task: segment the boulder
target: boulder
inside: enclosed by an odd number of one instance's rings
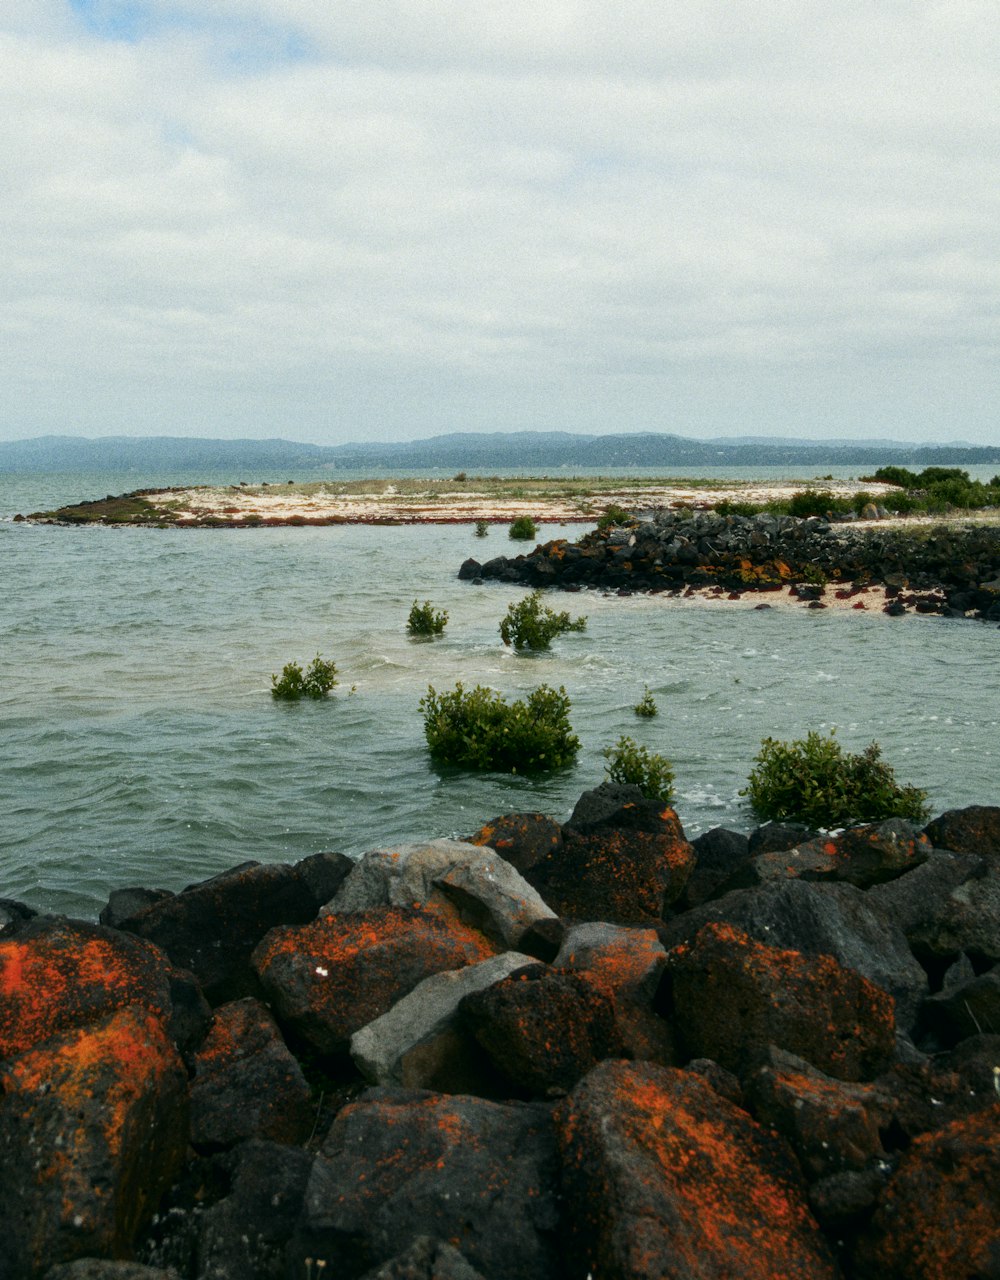
[[[746,887],[778,879],[796,877],[806,879],[844,882],[863,889],[897,878],[925,862],[931,851],[930,840],[912,824],[900,819],[890,819],[882,822],[855,826],[833,836],[819,837],[790,849],[758,854],[737,870],[725,887],[732,889]]]
[[[912,954],[906,938],[891,913],[874,896],[879,890],[861,891],[849,885],[814,883],[791,879],[728,894],[667,923],[661,932],[667,947],[692,940],[700,928],[711,921],[727,922],[769,945],[799,951],[808,956],[828,955],[887,991],[895,1000],[897,1026],[904,1030],[914,1026],[921,1001],[928,993],[928,977]],[[901,884],[922,873],[919,869],[895,883]]]
[[[4,1280],[30,1280],[55,1264],[81,1257],[126,1257],[137,1234],[156,1208],[161,1195],[180,1169],[187,1143],[187,1095],[185,1070],[157,1015],[130,1005],[84,1027],[72,1028],[0,1063],[0,1184],[5,1190],[0,1205],[0,1277]]]
[[[470,839],[470,843],[479,846],[489,846],[501,857],[523,875],[544,856],[559,849],[562,843],[562,826],[553,819],[541,813],[516,813],[495,818],[480,828]]]
[[[295,1058],[289,1051],[270,1012],[254,998],[246,999],[218,1007],[210,1030],[194,1058],[194,1077],[190,1089],[192,1144],[201,1149],[225,1148],[255,1136],[289,1144],[307,1138],[315,1113],[310,1089]]]
[[[709,1057],[743,1078],[760,1062],[771,1044],[804,1058],[827,1074],[842,1080],[870,1080],[891,1063],[896,1045],[892,997],[854,971],[843,967],[829,955],[813,956],[761,944],[731,925],[717,923],[704,926],[691,944],[682,944],[670,953],[671,1026],[688,1058]]]
[[[568,930],[553,964],[560,969],[580,972],[596,987],[610,998],[614,1008],[617,1033],[626,1050],[626,1056],[669,1064],[673,1062],[673,1047],[669,1028],[658,1012],[657,999],[667,963],[667,954],[654,930],[630,928],[613,924],[597,922],[576,925]]]
[[[25,922],[35,917],[37,913],[25,904],[11,899],[0,898],[0,938],[11,936],[19,930]]]
[[[150,943],[95,924],[59,917],[39,916],[24,922],[16,933],[0,939],[0,1057],[21,1053],[56,1035],[97,1022],[113,1012],[132,1006],[151,1012],[165,1026],[171,1018],[170,966],[162,952]]]
[[[371,1083],[435,1089],[444,1092],[482,1092],[475,1084],[482,1072],[469,1050],[458,1017],[459,1005],[466,997],[502,981],[517,970],[536,965],[532,957],[511,951],[476,964],[432,975],[421,982],[383,1014],[353,1034],[350,1047],[352,1058],[360,1071]]]
[[[997,1079],[993,1068],[1000,1063],[1000,1034],[970,1036],[950,1050],[910,1062],[896,1062],[877,1082],[884,1094],[892,1099],[892,1117],[891,1132],[897,1146],[906,1146],[916,1137],[993,1107],[997,1100]]]
[[[315,918],[318,908],[311,886],[312,877],[287,864],[262,864],[248,862],[147,906],[136,915],[120,921],[119,927],[158,944],[177,966],[193,971],[212,1005],[260,994],[249,965],[250,954],[266,933],[275,926],[305,923]]]
[[[919,1137],[903,1155],[897,1169],[881,1197],[868,1238],[862,1246],[858,1260],[863,1274],[894,1280],[954,1280],[958,1277],[997,1277],[1000,1268],[1000,1102],[989,1109],[957,1121],[933,1133]]]
[[[562,849],[549,854],[532,867],[527,877],[557,914],[579,920],[599,919],[622,924],[649,924],[660,920],[665,908],[679,897],[696,860],[691,846],[682,836],[634,829],[597,826],[586,835],[567,827]]]
[[[309,1279],[301,1267],[289,1272],[287,1249],[300,1215],[314,1156],[301,1149],[268,1141],[252,1140],[238,1146],[218,1161],[224,1167],[229,1185],[225,1195],[204,1210],[193,1225],[197,1235],[194,1273],[202,1280],[284,1280],[291,1274]],[[310,1280],[323,1280],[321,1274],[314,1273]]]
[[[896,881],[874,887],[868,897],[896,921],[916,954],[922,957],[954,957],[963,952],[981,962],[1000,962],[1000,860],[967,854],[953,854],[935,851],[924,865]]]
[[[608,1061],[595,1068],[556,1109],[555,1120],[563,1164],[563,1196],[571,1234],[569,1274],[576,1276],[663,1277],[672,1280],[721,1280],[732,1277],[767,1276],[771,1280],[834,1280],[837,1268],[809,1212],[799,1171],[785,1145],[742,1111],[720,1098],[699,1076],[651,1064]]]
[[[393,1258],[422,1236],[450,1243],[482,1275],[513,1280],[550,1280],[561,1275],[556,1152],[549,1110],[532,1105],[499,1103],[472,1097],[380,1088],[369,1091],[340,1111],[316,1159],[307,1186],[301,1219],[291,1246],[295,1256],[325,1259],[333,1276],[353,1280]]]
[[[310,924],[273,929],[253,952],[252,965],[280,1022],[291,1027],[322,1054],[346,1053],[353,1033],[388,1011],[394,1004],[430,975],[489,959],[494,950],[482,934],[436,912],[417,907],[383,907],[325,915]]]
[[[921,1008],[921,1022],[936,1038],[937,1046],[953,1047],[960,1041],[973,1036],[1000,1031],[1000,964],[980,976],[972,975],[962,982],[927,998]]]
[[[892,1102],[876,1085],[847,1082],[823,1074],[805,1060],[771,1046],[762,1065],[748,1077],[746,1088],[747,1107],[760,1123],[777,1131],[790,1143],[809,1182],[846,1170],[863,1170],[884,1157],[880,1132],[891,1120]]]
[[[746,835],[720,827],[716,827],[698,836],[692,843],[695,856],[695,864],[686,885],[680,906],[687,909],[715,897],[724,883],[732,877],[749,858],[749,841]]]
[[[537,1097],[561,1096],[604,1057],[620,1057],[625,1049],[617,1030],[613,1000],[582,974],[557,970],[535,964],[462,1000],[461,1017],[496,1069],[514,1091]]]
[[[456,909],[464,920],[491,936],[500,946],[515,948],[524,932],[535,923],[554,914],[531,885],[493,849],[445,839],[370,851],[362,857],[323,912],[327,914],[361,910],[378,906],[423,906],[450,905]]]
[[[607,781],[597,787],[582,793],[564,827],[581,835],[588,835],[600,830],[634,830],[684,839],[684,832],[676,813],[673,809],[659,801],[646,797],[638,786]]]
[[[751,857],[772,852],[779,852],[791,849],[815,839],[818,834],[810,828],[801,824],[772,821],[758,827],[748,836],[748,849]]]
[[[957,853],[985,856],[1000,856],[1000,807],[975,805],[960,809],[949,810],[932,820],[925,829],[925,833],[935,848],[947,850]]]

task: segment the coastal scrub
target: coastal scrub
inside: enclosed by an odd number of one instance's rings
[[[926,793],[914,786],[897,783],[893,769],[881,757],[881,749],[875,741],[858,754],[845,753],[832,732],[828,737],[811,730],[805,739],[785,742],[764,738],[746,787],[739,794],[747,796],[758,819],[799,822],[814,828],[830,828],[897,817],[919,822],[927,817]]]
[[[272,675],[272,695],[275,699],[294,701],[304,697],[319,699],[326,697],[338,682],[336,678],[337,667],[333,661],[325,660],[318,654],[303,672],[301,665],[293,661],[285,665],[280,676]]]
[[[537,651],[547,650],[555,637],[566,632],[580,632],[586,629],[586,617],[580,616],[574,619],[565,611],[557,613],[541,603],[541,593],[535,590],[519,602],[510,604],[507,613],[500,623],[499,629],[501,638],[505,645],[519,651],[526,649]]]
[[[425,736],[432,757],[440,762],[469,769],[531,774],[551,771],[572,763],[580,747],[579,739],[573,734],[569,719],[570,701],[563,686],[557,690],[543,684],[531,692],[527,699],[508,704],[501,693],[481,685],[466,691],[460,681],[452,691],[439,693],[431,686],[419,705],[424,717]]]

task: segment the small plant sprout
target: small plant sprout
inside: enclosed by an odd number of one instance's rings
[[[642,718],[650,718],[655,717],[658,713],[658,708],[654,698],[647,685],[643,694],[639,701],[633,708],[635,714]]]
[[[272,674],[272,696],[276,699],[295,701],[305,697],[313,699],[325,698],[337,684],[336,673],[337,669],[334,662],[325,660],[318,654],[305,670],[296,662],[286,663],[280,677]]]
[[[537,527],[533,519],[528,516],[519,516],[509,525],[508,536],[513,540],[531,540],[537,535]]]
[[[476,537],[481,538],[488,536],[489,528],[488,520],[480,519],[475,522],[475,533]]]
[[[425,601],[421,606],[415,599],[408,616],[407,629],[411,636],[422,637],[433,637],[442,634],[448,621],[448,613],[443,610],[435,610],[430,601]]]
[[[503,644],[518,651],[526,650],[539,651],[548,650],[554,637],[566,632],[582,632],[586,627],[586,619],[583,615],[574,619],[565,611],[557,613],[541,603],[541,593],[535,590],[519,602],[510,604],[507,613],[500,623],[499,630]]]
[[[674,793],[674,774],[671,764],[664,756],[650,751],[623,734],[613,746],[605,748],[603,754],[608,762],[605,767],[608,780],[617,783],[637,785],[647,798],[667,804],[672,800]]]

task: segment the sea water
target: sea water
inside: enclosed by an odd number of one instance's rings
[[[148,485],[221,479],[213,476],[7,476],[0,483],[0,894],[40,909],[93,917],[115,887],[142,885],[175,890],[247,859],[287,862],[328,848],[352,854],[402,840],[467,835],[501,812],[541,811],[564,821],[580,793],[604,778],[603,749],[624,733],[671,759],[677,778],[676,808],[690,837],[718,824],[747,831],[755,822],[740,794],[763,737],[789,738],[834,728],[845,749],[858,750],[875,739],[900,780],[926,788],[934,811],[974,803],[999,803],[1000,629],[982,623],[853,611],[749,608],[600,593],[554,594],[552,604],[588,616],[587,631],[560,637],[549,654],[519,657],[502,647],[497,623],[523,588],[458,582],[461,561],[520,550],[496,526],[481,540],[470,526],[276,528],[239,531],[53,527],[12,522],[13,514]],[[581,750],[574,767],[539,779],[435,767],[426,752],[419,703],[429,686],[449,690],[458,681],[521,697],[541,682],[567,688]],[[270,677],[293,659],[305,664],[318,653],[337,662],[340,683],[328,700],[283,705],[270,697]],[[448,628],[433,642],[409,639],[404,624],[414,599],[448,611]],[[656,719],[640,720],[632,709],[648,685],[660,708]],[[588,526],[543,525],[538,537],[577,536]]]

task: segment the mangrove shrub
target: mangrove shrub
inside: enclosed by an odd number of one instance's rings
[[[304,697],[319,699],[325,697],[337,684],[336,673],[337,669],[334,662],[325,660],[318,654],[305,670],[297,662],[290,662],[284,666],[280,677],[272,674],[272,696],[277,699],[290,700],[298,700]]]
[[[760,819],[800,822],[814,828],[828,828],[898,817],[917,822],[927,819],[926,792],[897,782],[892,768],[881,757],[880,747],[874,742],[857,754],[845,752],[834,736],[810,731],[805,739],[785,742],[764,738],[746,787],[739,793],[748,796],[753,812]]]
[[[630,737],[623,734],[613,746],[604,749],[603,754],[608,762],[605,768],[608,780],[616,783],[637,785],[646,797],[666,804],[670,802],[674,793],[674,773],[669,760],[661,754],[655,753],[638,744]]]
[[[422,606],[414,599],[407,621],[407,630],[412,636],[431,637],[441,634],[444,630],[448,619],[447,611],[435,610],[430,601],[425,601]]]
[[[547,650],[555,637],[565,632],[583,631],[586,627],[586,617],[580,616],[574,619],[565,611],[557,613],[541,603],[541,593],[535,590],[519,602],[510,604],[506,615],[500,622],[499,629],[502,642],[518,651],[526,649],[538,651]]]
[[[531,692],[526,699],[508,703],[500,693],[482,685],[466,691],[460,681],[452,691],[439,693],[431,686],[419,705],[423,714],[425,737],[432,757],[440,762],[468,769],[530,774],[551,771],[572,763],[581,745],[569,722],[570,701],[563,686],[557,690],[543,684]]]

